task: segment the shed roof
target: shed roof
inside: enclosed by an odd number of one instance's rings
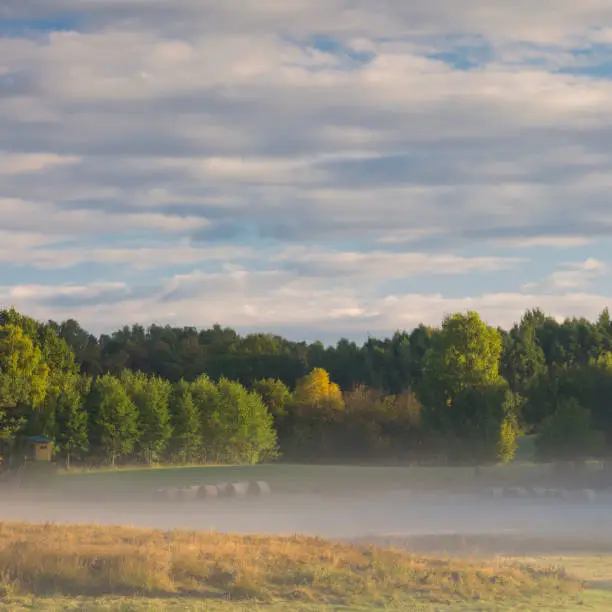
[[[24,439],[37,443],[50,443],[53,441],[43,436],[28,436]]]

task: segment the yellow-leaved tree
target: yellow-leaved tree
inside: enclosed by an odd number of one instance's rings
[[[329,372],[322,368],[315,368],[306,376],[300,379],[296,386],[294,397],[295,403],[301,413],[317,412],[321,411],[326,412],[340,410],[344,409],[344,403],[341,390],[338,385],[330,380]]]
[[[288,425],[291,435],[287,441],[286,456],[302,457],[306,454],[310,455],[317,454],[328,456],[335,446],[334,439],[334,431],[341,426],[341,417],[344,413],[345,406],[341,390],[338,385],[332,382],[327,371],[321,368],[316,368],[298,381],[289,410]]]

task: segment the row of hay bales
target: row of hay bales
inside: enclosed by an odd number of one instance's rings
[[[224,483],[213,485],[196,485],[179,488],[175,487],[163,488],[157,489],[155,493],[155,499],[162,501],[197,501],[212,500],[220,498],[237,498],[258,497],[270,494],[272,489],[267,482],[261,481],[248,482]]]
[[[557,499],[567,501],[581,501],[592,502],[597,499],[597,495],[594,489],[567,489],[536,487],[524,487],[516,486],[514,487],[495,487],[488,490],[487,495],[495,499],[519,498],[526,499]]]

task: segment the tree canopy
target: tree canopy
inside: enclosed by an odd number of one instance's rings
[[[260,461],[279,455],[288,460],[386,458],[394,460],[442,455],[452,461],[508,461],[514,456],[517,436],[525,433],[537,435],[542,458],[587,452],[584,440],[597,441],[602,453],[612,449],[612,325],[607,309],[594,321],[573,318],[560,322],[537,309],[527,311],[508,331],[490,326],[474,312],[450,314],[436,327],[421,325],[385,338],[369,338],[362,344],[343,338],[334,345],[290,341],[280,336],[262,333],[244,335],[216,324],[209,328],[131,325],[96,338],[75,320],[38,322],[11,309],[0,312],[0,440],[11,440],[21,435],[44,435],[54,439],[57,456],[69,461],[145,462]]]

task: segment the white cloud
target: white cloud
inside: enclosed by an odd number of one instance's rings
[[[72,316],[77,308],[82,324],[94,331],[108,330],[119,323],[153,322],[187,325],[208,326],[216,322],[234,327],[274,331],[285,330],[293,337],[338,334],[346,334],[363,337],[365,333],[386,334],[398,328],[411,328],[422,322],[437,326],[446,314],[471,309],[478,311],[489,324],[508,327],[518,320],[527,308],[539,307],[554,317],[583,316],[594,319],[610,300],[610,296],[592,293],[572,292],[562,295],[531,293],[484,293],[462,298],[452,298],[439,294],[412,293],[381,296],[346,286],[330,287],[309,279],[296,280],[284,273],[252,273],[236,271],[207,274],[196,272],[171,278],[161,286],[145,288],[129,287],[119,283],[73,286],[31,286],[0,288],[0,302],[13,305],[35,317],[61,319]]]
[[[129,212],[114,215],[108,214],[103,210],[67,210],[59,208],[50,202],[33,202],[15,199],[0,198],[0,212],[4,230],[32,232],[45,232],[53,235],[77,237],[82,233],[99,234],[106,232],[124,233],[140,229],[153,229],[165,233],[182,233],[207,226],[207,220],[200,218],[183,218],[152,212],[141,213]]]
[[[589,258],[584,261],[578,262],[567,263],[547,277],[543,283],[531,283],[525,286],[529,289],[539,288],[542,289],[563,290],[567,291],[587,288],[593,280],[605,274],[608,270],[608,264],[594,258]]]
[[[315,0],[216,2],[212,0],[93,0],[85,6],[72,0],[25,0],[3,4],[0,16],[46,19],[79,14],[72,31],[0,36],[0,214],[2,218],[0,261],[52,270],[78,262],[107,264],[108,279],[73,279],[76,287],[90,281],[125,283],[124,271],[145,270],[160,294],[126,286],[103,308],[62,293],[62,311],[115,325],[137,316],[142,320],[173,315],[175,322],[222,317],[227,324],[320,326],[392,327],[465,303],[458,298],[430,295],[416,280],[413,294],[392,299],[382,288],[386,279],[462,273],[463,293],[500,320],[507,316],[503,298],[513,310],[539,296],[494,293],[483,286],[486,272],[505,271],[509,283],[567,295],[557,303],[579,311],[583,292],[595,278],[607,282],[588,248],[612,233],[612,214],[609,204],[612,168],[612,79],[596,74],[597,62],[611,51],[593,47],[590,55],[573,51],[608,42],[612,8],[609,0],[490,1],[430,2]],[[516,249],[536,247],[547,253],[538,259],[546,279],[537,285]],[[166,288],[154,269],[186,266],[222,272],[176,277]],[[551,249],[574,249],[574,263],[557,269]],[[190,297],[168,297],[167,292],[197,292],[206,285],[206,312]],[[36,282],[31,294],[19,298],[34,309],[54,308],[48,295],[36,302]],[[452,64],[467,58],[476,62],[470,71]],[[408,316],[404,299],[415,305]]]
[[[47,245],[45,249],[40,247],[46,240],[32,241],[11,240],[12,246],[5,245],[0,250],[0,262],[15,265],[29,265],[44,270],[55,270],[73,267],[77,264],[93,263],[119,266],[123,269],[146,270],[170,266],[229,261],[237,259],[258,259],[259,255],[251,249],[236,246],[222,245],[215,247],[195,247],[182,240],[144,246],[136,246],[87,248],[79,244],[70,246],[60,245]],[[3,237],[0,232],[0,242]]]
[[[375,279],[388,278],[402,278],[417,275],[443,274],[447,275],[464,274],[475,271],[495,271],[507,269],[528,261],[522,258],[500,257],[465,257],[444,253],[394,252],[375,251],[369,252],[334,251],[318,250],[305,247],[297,247],[285,250],[282,254],[272,257],[272,261],[282,264],[301,275],[324,278],[330,276],[371,278]]]
[[[11,175],[35,173],[50,167],[67,164],[69,165],[76,164],[81,160],[78,157],[57,155],[53,154],[35,154],[13,155],[6,152],[0,152],[0,175],[5,174]]]

